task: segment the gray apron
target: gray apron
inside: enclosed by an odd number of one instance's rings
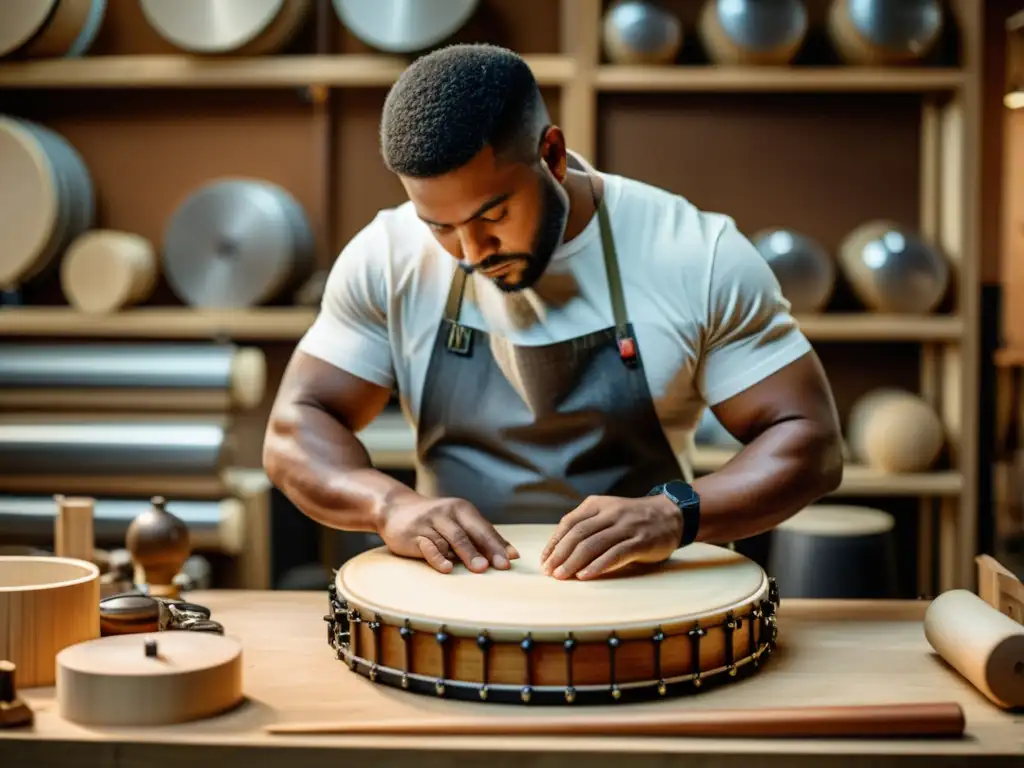
[[[597,205],[614,325],[573,339],[541,346],[514,346],[505,338],[459,324],[459,317],[467,276],[461,268],[456,268],[426,374],[417,437],[417,492],[428,497],[458,497],[471,502],[492,523],[555,523],[591,495],[643,497],[654,485],[681,477],[681,466],[660,424],[648,386],[633,328],[627,317],[617,259],[608,214],[602,199]]]

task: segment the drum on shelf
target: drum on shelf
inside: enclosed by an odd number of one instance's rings
[[[315,254],[312,227],[303,208],[287,190],[275,184],[258,180],[233,178],[212,181],[194,192],[173,212],[164,237],[162,263],[164,274],[172,290],[187,305],[206,308],[242,308],[265,304],[300,286],[313,271]]]
[[[259,56],[278,52],[290,43],[305,22],[313,7],[313,0],[139,0],[146,20],[158,35],[179,49],[200,55],[231,55]]]
[[[827,32],[841,60],[850,65],[903,65],[917,63],[932,53],[941,40],[946,24],[943,0],[832,0],[827,23]]]
[[[107,0],[4,0],[0,5],[0,57],[16,54],[21,58],[60,57],[82,56],[89,51],[99,32],[106,13]]]
[[[412,53],[425,50],[450,38],[470,20],[479,6],[479,0],[417,0],[414,4],[403,0],[332,0],[334,10],[341,23],[358,39],[369,46],[388,53]]]
[[[329,590],[328,641],[340,660],[371,681],[434,697],[503,703],[594,704],[647,700],[701,690],[706,683],[726,682],[756,669],[776,645],[778,593],[774,581],[754,562],[726,548],[699,543],[677,550],[667,562],[654,566],[630,566],[615,575],[588,581],[554,579],[540,571],[540,555],[554,525],[505,525],[498,529],[521,553],[510,570],[473,573],[459,566],[450,574],[440,574],[423,561],[394,556],[383,546],[357,555],[340,567]]]
[[[699,23],[699,33],[709,57],[714,63],[730,65],[788,65],[800,51],[808,32],[808,19],[804,0],[706,0],[701,12]]]

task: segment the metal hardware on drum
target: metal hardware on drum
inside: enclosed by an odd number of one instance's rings
[[[418,693],[459,700],[475,700],[499,703],[550,704],[591,704],[638,701],[678,695],[755,670],[776,649],[778,634],[776,613],[781,600],[775,579],[769,577],[767,596],[744,613],[727,612],[723,621],[704,624],[696,620],[685,632],[690,650],[690,673],[665,676],[662,661],[663,646],[671,637],[658,626],[648,639],[654,674],[651,680],[625,682],[618,679],[616,664],[627,642],[633,649],[638,640],[624,640],[612,631],[603,641],[606,651],[608,678],[607,684],[579,684],[574,677],[574,658],[583,645],[593,646],[595,642],[580,643],[570,631],[562,643],[565,665],[565,685],[537,684],[533,655],[537,646],[528,632],[516,643],[494,641],[484,628],[476,637],[482,665],[481,683],[452,679],[451,638],[443,624],[433,628],[433,638],[440,651],[440,676],[427,675],[413,668],[412,642],[426,630],[413,628],[407,618],[399,627],[383,623],[379,614],[367,618],[338,596],[336,584],[329,585],[329,610],[325,617],[328,644],[349,669],[375,682]],[[517,644],[522,658],[523,677],[520,685],[491,683],[491,671],[495,656],[507,661],[510,648]],[[701,669],[701,646],[710,633],[723,633],[725,658],[723,666]],[[401,668],[383,664],[385,633],[398,633],[403,651]],[[745,632],[749,654],[735,657],[734,645],[740,632]],[[370,633],[372,648],[362,648],[360,625],[365,623]]]

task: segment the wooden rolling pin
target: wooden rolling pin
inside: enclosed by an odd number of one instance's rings
[[[1001,708],[1008,709],[1024,706],[1024,627],[971,592],[957,589],[945,592],[933,600],[926,613],[924,625],[926,638],[934,650],[987,698]]]
[[[378,734],[401,735],[613,735],[636,736],[781,738],[846,737],[865,736],[873,738],[896,737],[962,737],[965,725],[964,713],[956,702],[942,703],[894,704],[861,706],[772,708],[741,710],[681,710],[639,714],[603,715],[484,717],[454,717],[446,721],[433,719],[357,721],[328,723],[283,723],[266,726],[266,732],[276,734]]]

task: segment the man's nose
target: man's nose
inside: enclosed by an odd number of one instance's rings
[[[472,227],[467,227],[460,230],[459,236],[461,255],[462,260],[471,266],[477,266],[489,255],[490,250],[485,239],[477,236]]]

